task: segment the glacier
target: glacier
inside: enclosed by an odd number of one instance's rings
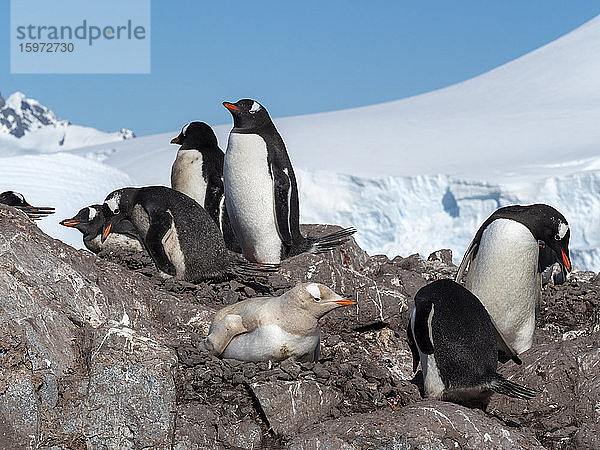
[[[600,171],[592,171],[565,176],[549,177],[528,187],[525,194],[510,187],[441,175],[406,177],[389,176],[369,178],[315,171],[297,170],[302,221],[307,223],[320,222],[357,227],[356,241],[370,253],[383,253],[390,257],[418,253],[426,257],[433,251],[443,248],[451,248],[455,263],[459,263],[466,248],[482,222],[497,208],[513,204],[547,203],[554,206],[566,216],[571,228],[570,248],[573,264],[580,269],[600,271]]]

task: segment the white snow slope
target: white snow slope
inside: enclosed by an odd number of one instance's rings
[[[452,248],[457,262],[480,224],[494,209],[507,204],[541,202],[553,205],[566,216],[572,227],[571,251],[574,265],[600,272],[600,53],[600,21],[598,17],[565,36],[531,53],[482,75],[450,87],[411,98],[369,107],[280,119],[275,122],[285,141],[299,181],[302,222],[335,223],[358,228],[357,240],[368,252],[407,255],[418,252],[425,256],[438,248]],[[88,183],[109,182],[108,165],[119,170],[110,176],[112,181],[138,184],[169,184],[170,169],[177,147],[167,144],[179,131],[70,151],[83,166],[92,158],[99,175],[86,177]],[[95,186],[87,199],[61,218],[68,217],[87,204],[102,201],[100,186]],[[63,229],[52,234],[73,243],[82,241],[76,231]],[[230,125],[215,127],[221,145],[224,149]],[[1,187],[12,187],[0,159]],[[48,203],[45,196],[38,203]]]

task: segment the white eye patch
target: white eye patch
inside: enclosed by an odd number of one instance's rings
[[[17,192],[14,192],[13,190],[14,195],[18,198],[19,198],[21,202],[25,202],[24,196],[21,194]]]
[[[316,283],[309,283],[305,288],[309,294],[310,294],[316,299],[320,299],[321,297],[320,289]]]
[[[188,124],[184,126],[182,130],[182,133],[185,137],[186,133],[186,132],[190,124],[188,122]]]
[[[561,221],[559,221],[558,230],[558,235],[561,240],[564,238],[569,229],[569,226]]]
[[[105,202],[112,212],[115,213],[119,210],[119,205],[121,196],[118,192],[118,194],[116,194],[110,198]]]
[[[92,221],[97,214],[96,208],[88,207],[88,220],[91,221]]]
[[[252,106],[249,111],[251,113],[255,113],[261,109],[261,108],[260,104],[255,101],[254,101]]]

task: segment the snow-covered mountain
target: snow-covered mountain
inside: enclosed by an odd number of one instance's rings
[[[10,96],[5,100],[0,94],[0,155],[18,154],[22,150],[29,150],[39,152],[54,152],[68,150],[80,147],[118,141],[133,138],[134,134],[131,130],[123,129],[117,132],[111,133],[102,132],[93,128],[75,125],[66,120],[61,120],[50,110],[36,100],[27,98],[23,93],[17,92]]]
[[[482,221],[496,208],[513,203],[545,202],[554,206],[566,216],[572,227],[571,251],[575,266],[600,271],[600,79],[600,18],[596,18],[567,35],[531,53],[482,75],[450,87],[407,99],[362,108],[278,119],[276,124],[285,141],[299,180],[301,216],[304,222],[334,223],[358,228],[357,239],[368,252],[406,255],[417,252],[424,254],[443,247],[452,248],[457,262]],[[70,152],[71,166],[93,164],[94,169],[78,187],[80,193],[89,191],[88,202],[76,201],[48,191],[34,201],[72,209],[57,219],[73,215],[82,205],[102,201],[101,189],[108,191],[107,183],[169,184],[170,167],[178,147],[168,143],[179,131],[79,149]],[[36,169],[16,180],[0,166],[0,179],[11,182],[24,192],[37,186]],[[79,233],[55,226],[46,219],[41,225],[55,236],[81,246]],[[224,149],[231,124],[214,127]],[[104,184],[98,189],[96,183],[101,179]],[[43,160],[28,165],[44,165]]]

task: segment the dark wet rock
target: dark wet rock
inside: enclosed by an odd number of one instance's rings
[[[342,399],[341,393],[334,388],[314,381],[304,380],[297,381],[282,381],[251,383],[250,388],[267,420],[270,427],[276,434],[286,438],[293,437],[299,429],[304,428],[331,417]]]
[[[319,448],[338,449],[361,448],[420,448],[453,449],[457,448],[472,449],[490,448],[503,449],[543,449],[532,435],[525,431],[498,424],[495,420],[479,410],[473,410],[449,403],[433,401],[424,401],[417,404],[411,405],[396,411],[387,410],[355,415],[321,423],[312,429],[288,442],[286,448],[295,449],[310,449]]]

